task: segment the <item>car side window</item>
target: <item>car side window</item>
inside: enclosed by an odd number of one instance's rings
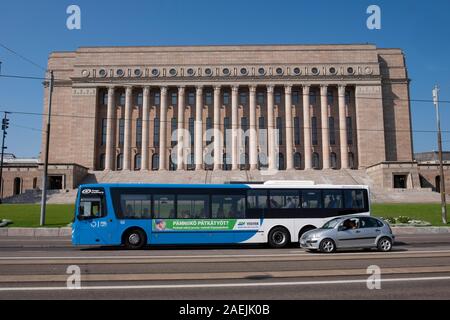
[[[361,223],[361,228],[375,228],[380,227],[379,225],[379,221],[375,219],[371,218],[362,218],[360,219]]]
[[[343,229],[345,230],[352,230],[360,228],[360,222],[358,218],[349,218],[351,219],[347,219],[340,225],[345,228]]]

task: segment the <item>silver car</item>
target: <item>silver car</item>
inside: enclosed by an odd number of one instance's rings
[[[382,252],[388,252],[392,250],[393,245],[395,238],[388,223],[379,219],[368,216],[345,216],[333,219],[326,223],[322,228],[309,231],[302,235],[300,242],[300,247],[312,251],[319,251],[325,253],[332,253],[339,249],[353,249],[357,248],[366,249],[376,248]]]

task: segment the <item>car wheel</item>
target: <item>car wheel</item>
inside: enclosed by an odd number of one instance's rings
[[[392,241],[391,239],[387,237],[382,237],[378,242],[377,247],[380,252],[388,252],[392,250]]]
[[[269,245],[273,248],[284,248],[288,245],[290,244],[290,238],[289,231],[284,228],[278,227],[272,230],[269,235]]]
[[[320,244],[320,252],[325,253],[333,253],[336,251],[336,247],[335,242],[331,239],[324,239]]]
[[[146,245],[147,239],[145,232],[139,229],[134,229],[127,232],[124,238],[124,244],[127,249],[132,250],[139,250],[143,248]]]

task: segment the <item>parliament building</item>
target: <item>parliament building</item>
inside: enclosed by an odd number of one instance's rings
[[[354,175],[355,183],[366,176],[379,188],[422,188],[419,164],[414,160],[408,73],[403,50],[379,48],[371,44],[348,45],[275,45],[128,47],[82,47],[72,52],[54,52],[49,56],[48,69],[54,72],[49,162],[58,177],[62,177],[62,189],[73,189],[88,176],[99,182],[144,182],[165,182],[163,177],[180,177],[179,182],[225,182],[238,179],[245,181],[286,179],[293,180],[310,180],[317,176],[334,177],[333,183],[339,183],[339,177]],[[43,114],[48,112],[48,82],[46,82]],[[45,151],[46,133],[42,140],[42,151]]]

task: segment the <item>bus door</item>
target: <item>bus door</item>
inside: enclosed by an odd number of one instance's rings
[[[250,229],[253,234],[251,242],[263,242],[265,238],[264,237],[264,233],[265,231],[263,225],[264,219],[268,212],[268,190],[263,190],[253,189],[247,191],[247,202],[246,219],[252,219],[247,223],[251,223],[255,225],[255,227]]]
[[[113,234],[115,227],[112,219],[108,218],[108,214],[107,209],[104,189],[100,188],[92,189],[94,188],[87,188],[82,190],[79,204],[75,228],[78,238],[79,244],[84,245],[100,245],[111,244]]]

